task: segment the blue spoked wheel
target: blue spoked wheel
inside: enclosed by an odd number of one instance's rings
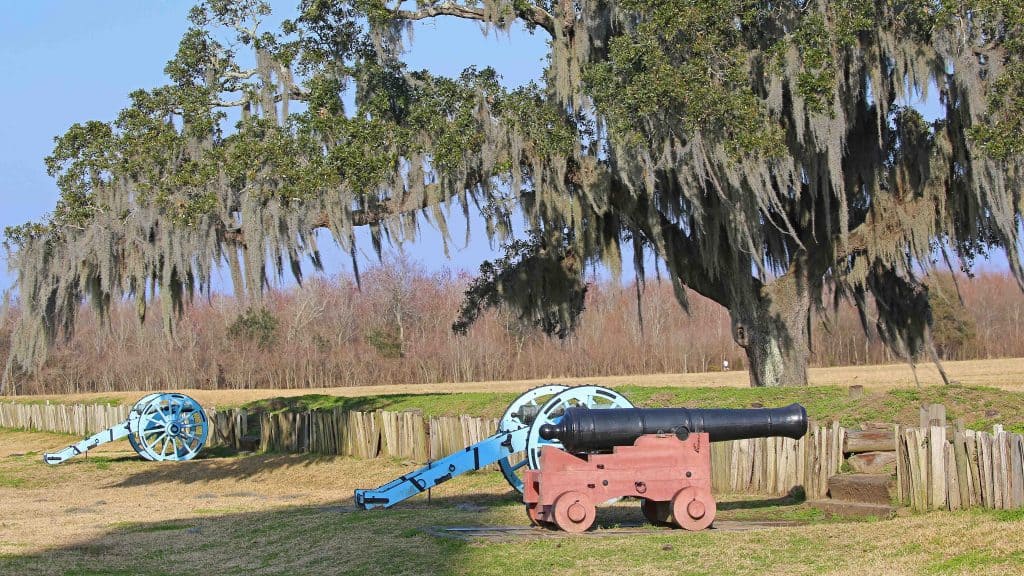
[[[545,403],[560,392],[566,390],[568,386],[556,384],[551,384],[534,388],[524,393],[509,405],[499,423],[499,432],[509,432],[529,426]],[[507,457],[497,461],[502,473],[510,485],[519,492],[523,493],[523,481],[520,475],[519,470],[528,464],[525,458],[514,463]]]
[[[141,439],[137,428],[130,426],[128,439],[133,449],[146,460],[153,460],[152,456],[142,448]],[[137,401],[132,410],[129,421],[132,422],[143,412],[150,402],[161,395],[160,393],[154,393],[148,395]]]
[[[531,424],[527,439],[526,453],[529,469],[538,469],[540,465],[540,454],[542,446],[554,446],[563,450],[562,443],[558,440],[546,440],[540,436],[540,428],[545,424],[558,424],[567,408],[579,406],[591,409],[626,408],[633,408],[632,402],[614,390],[598,386],[587,385],[568,388],[552,397],[547,401]]]
[[[196,400],[183,394],[174,393],[150,394],[138,402],[129,416],[130,442],[135,450],[145,459],[157,461],[183,461],[192,459],[201,451],[208,437],[209,425],[205,412]]]

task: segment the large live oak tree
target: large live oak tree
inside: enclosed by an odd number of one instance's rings
[[[80,123],[58,138],[47,166],[61,189],[60,201],[46,221],[7,229],[7,244],[17,277],[22,316],[5,377],[40,366],[56,337],[71,332],[80,302],[87,298],[102,315],[117,298],[134,297],[141,315],[159,293],[166,332],[172,335],[174,315],[197,292],[210,291],[212,270],[227,265],[238,297],[258,299],[267,284],[268,266],[300,276],[302,257],[320,266],[315,231],[326,228],[334,241],[354,252],[354,227],[369,226],[374,245],[414,238],[422,221],[430,221],[448,238],[444,212],[451,206],[482,215],[491,238],[510,240],[511,214],[520,207],[533,231],[473,285],[456,328],[463,330],[483,307],[505,302],[551,333],[567,334],[581,311],[585,264],[598,260],[618,271],[621,243],[632,243],[636,270],[643,279],[643,250],[652,250],[664,261],[683,307],[689,287],[730,309],[735,341],[747,351],[752,385],[804,384],[807,379],[810,315],[847,298],[860,307],[864,325],[909,358],[930,348],[927,288],[917,275],[937,258],[969,264],[982,252],[1002,248],[1020,282],[1021,157],[1024,152],[1024,11],[1015,0],[816,1],[668,0],[302,1],[296,18],[269,32],[259,24],[269,9],[257,0],[207,0],[191,12],[192,25],[166,69],[169,85],[132,94],[132,104],[112,123]],[[490,69],[468,69],[456,79],[406,69],[403,42],[414,21],[445,17],[466,18],[503,31],[517,21],[549,39],[550,53],[543,83],[508,91]],[[941,113],[930,123],[911,104],[936,91]]]

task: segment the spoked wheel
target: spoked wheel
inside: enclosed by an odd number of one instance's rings
[[[558,440],[546,440],[540,436],[540,428],[545,424],[558,424],[567,408],[579,406],[591,409],[622,408],[633,408],[632,402],[613,390],[597,386],[588,385],[565,389],[548,400],[541,409],[532,423],[528,435],[526,448],[528,464],[531,469],[538,469],[540,464],[540,453],[543,446],[554,446],[561,449],[563,444]]]
[[[183,394],[171,393],[154,395],[140,408],[141,400],[132,411],[130,418],[130,427],[132,432],[129,436],[132,445],[140,455],[149,460],[162,461],[183,461],[193,459],[204,446],[209,432],[209,426],[206,415],[201,406],[192,398]]]
[[[510,432],[530,425],[540,411],[543,406],[549,399],[568,388],[566,385],[550,384],[532,389],[524,393],[511,403],[500,420],[498,429],[501,431]],[[523,493],[523,481],[518,471],[528,463],[525,458],[515,463],[510,462],[509,458],[505,457],[498,461],[502,473],[510,485],[519,492]]]
[[[133,449],[142,457],[147,460],[153,460],[152,455],[142,448],[141,439],[138,428],[131,426],[129,432],[128,439]],[[134,422],[143,412],[149,403],[161,395],[160,393],[154,393],[146,396],[136,402],[131,412],[130,422]]]
[[[672,514],[674,523],[687,530],[698,531],[710,527],[714,520],[716,513],[716,502],[706,490],[700,490],[691,486],[679,491],[672,500]]]
[[[671,507],[671,503],[666,501],[655,501],[647,499],[643,499],[641,503],[641,509],[648,522],[654,525],[663,526],[670,524]]]
[[[587,495],[576,491],[570,491],[560,495],[555,501],[553,512],[556,526],[569,533],[581,533],[590,528],[596,516],[596,507]]]

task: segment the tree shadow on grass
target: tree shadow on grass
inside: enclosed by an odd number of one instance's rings
[[[730,500],[718,502],[716,507],[720,511],[743,510],[783,507],[788,506],[796,506],[805,503],[805,496],[802,487],[795,487],[785,495],[773,498]]]
[[[147,523],[143,514],[138,522],[113,526],[99,536],[60,544],[35,555],[0,555],[0,574],[57,574],[69,576],[129,574],[141,576],[179,574],[354,574],[365,576],[392,574],[452,574],[458,553],[469,543],[430,535],[426,529],[432,525],[465,523],[473,515],[450,507],[436,507],[429,511],[410,509],[380,513],[352,510],[350,498],[328,505],[288,507],[265,511],[189,517]]]
[[[146,470],[130,475],[112,487],[128,487],[158,484],[184,484],[203,483],[229,479],[247,479],[272,470],[299,467],[309,467],[332,461],[340,456],[323,456],[307,454],[261,454],[249,456],[200,458],[186,462],[174,462],[148,463]]]

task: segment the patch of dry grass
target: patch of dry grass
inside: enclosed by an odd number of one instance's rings
[[[434,489],[431,504],[420,498],[390,510],[366,512],[351,509],[352,489],[375,486],[413,468],[400,462],[274,455],[203,459],[182,463],[152,463],[137,459],[124,442],[107,445],[88,459],[77,458],[54,468],[41,463],[37,453],[65,444],[68,436],[0,431],[0,474],[29,475],[37,484],[26,487],[0,487],[0,575],[59,574],[345,574],[534,575],[554,573],[657,576],[672,574],[1024,574],[1024,544],[1018,536],[1024,528],[1024,513],[938,513],[872,522],[822,522],[802,505],[784,501],[727,504],[721,518],[801,519],[808,525],[742,532],[714,531],[695,533],[659,529],[649,534],[605,535],[605,528],[642,519],[635,502],[599,511],[598,523],[604,528],[579,537],[555,537],[539,531],[536,538],[500,543],[463,541],[430,535],[429,528],[458,525],[526,525],[524,511],[496,472],[463,476]]]

